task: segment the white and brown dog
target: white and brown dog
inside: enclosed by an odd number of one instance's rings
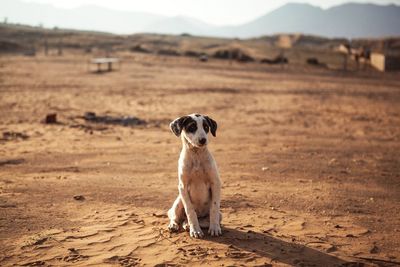
[[[200,238],[204,236],[201,228],[207,228],[210,235],[215,236],[222,235],[220,223],[222,218],[220,211],[220,200],[221,184],[215,160],[207,148],[208,140],[207,135],[210,130],[214,138],[216,135],[217,123],[209,117],[198,114],[192,114],[178,118],[169,124],[173,133],[177,136],[181,136],[182,144],[182,149],[178,164],[179,194],[170,210],[168,212],[170,223],[168,227],[170,231],[178,231],[182,224],[185,229],[189,228],[190,236],[196,238]]]

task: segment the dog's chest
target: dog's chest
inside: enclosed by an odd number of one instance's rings
[[[188,162],[188,171],[189,171],[194,174],[205,174],[205,172],[206,166],[205,168],[206,162],[198,160],[192,160]]]
[[[194,162],[191,164],[185,166],[189,168],[187,168],[184,175],[183,179],[185,179],[188,187],[189,196],[198,216],[204,216],[208,214],[210,202],[211,194],[211,180],[209,174],[207,170],[207,165],[202,163]]]
[[[201,158],[196,158],[190,157],[182,160],[181,165],[180,167],[182,172],[183,176],[190,180],[194,180],[199,182],[201,181],[203,182],[208,183],[210,179],[210,171],[211,165],[209,161],[210,160],[205,160]]]
[[[191,162],[185,166],[184,171],[185,174],[189,179],[194,180],[208,180],[208,173],[206,164],[199,162],[193,161],[195,162]]]

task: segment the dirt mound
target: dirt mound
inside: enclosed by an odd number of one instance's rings
[[[186,51],[184,53],[185,56],[192,57],[199,57],[205,53],[203,53],[199,52],[190,50]]]
[[[159,56],[160,55],[173,56],[179,56],[181,55],[178,51],[170,49],[162,49],[158,51]]]
[[[18,52],[24,49],[23,48],[20,44],[19,44],[15,42],[4,40],[0,40],[0,53],[9,53]]]
[[[147,53],[151,53],[151,51],[143,46],[144,45],[137,44],[139,45],[136,45],[130,48],[130,51],[133,52]]]
[[[309,66],[310,65],[321,67],[327,67],[327,65],[326,64],[319,61],[318,58],[312,57],[311,58],[307,58],[306,62]]]
[[[331,49],[336,47],[342,43],[346,43],[348,40],[341,38],[336,38],[332,39],[318,36],[299,34],[278,34],[276,35],[266,36],[255,39],[256,40],[262,41],[268,45],[273,47],[286,48],[288,49],[293,48],[310,48],[314,49],[316,48],[324,50]]]
[[[240,62],[251,62],[255,61],[253,57],[248,54],[243,50],[239,48],[223,48],[225,49],[220,49],[215,52],[213,56],[214,58],[223,59],[229,59],[236,60]]]
[[[136,117],[128,116],[119,117],[106,115],[100,116],[93,112],[86,112],[83,117],[83,119],[89,122],[98,123],[109,124],[127,126],[131,126],[142,125],[146,123],[145,121]]]
[[[288,64],[289,62],[289,60],[285,57],[283,55],[279,55],[272,59],[266,58],[265,58],[260,61],[260,63],[267,64]]]
[[[332,49],[336,47],[342,43],[344,43],[348,40],[344,39],[332,39],[316,36],[307,35],[299,34],[300,35],[295,35],[291,37],[292,44],[291,42],[291,47],[306,47],[313,48],[317,47],[321,49]]]

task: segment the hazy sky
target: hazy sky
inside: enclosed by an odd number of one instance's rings
[[[209,23],[218,25],[237,24],[249,21],[270,11],[288,2],[297,2],[308,3],[325,8],[346,2],[367,2],[379,4],[387,4],[394,3],[400,5],[400,0],[372,0],[368,1],[358,0],[325,0],[321,1],[313,0],[224,0],[111,0],[24,0],[27,2],[34,2],[47,3],[59,7],[73,8],[83,5],[94,5],[101,6],[118,10],[135,11],[139,11],[164,15],[169,16],[183,15],[199,19]]]

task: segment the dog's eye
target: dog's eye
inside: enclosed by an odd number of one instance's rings
[[[191,124],[187,129],[187,131],[192,133],[196,131],[197,130],[197,126],[195,124]]]
[[[208,133],[209,129],[209,126],[206,124],[204,124],[203,127],[206,133]]]

